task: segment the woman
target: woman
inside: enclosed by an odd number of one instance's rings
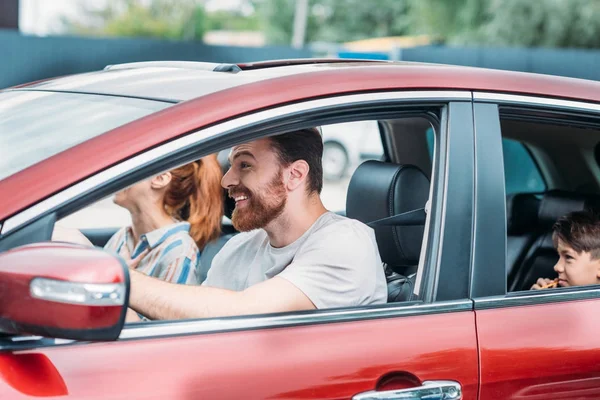
[[[146,274],[169,282],[178,283],[199,284],[196,273],[201,251],[207,243],[219,237],[223,212],[223,193],[220,183],[222,176],[221,168],[215,155],[211,155],[168,172],[163,173],[138,183],[117,193],[114,199],[115,203],[127,209],[131,213],[132,225],[121,229],[109,240],[104,248],[114,251],[126,260],[132,260],[136,270]]]
[[[132,225],[121,229],[111,237],[104,248],[118,254],[127,261],[129,267],[146,274],[172,283],[191,284],[199,284],[196,272],[198,268],[201,251],[207,243],[219,237],[223,212],[223,192],[221,185],[222,171],[215,154],[145,180],[115,194],[114,202],[131,213]],[[92,244],[77,231],[73,232],[56,226],[52,239],[87,244]]]

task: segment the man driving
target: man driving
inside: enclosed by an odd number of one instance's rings
[[[386,281],[373,230],[361,222],[332,213],[325,208],[320,197],[323,179],[322,163],[323,145],[322,138],[318,129],[304,129],[235,146],[230,153],[231,167],[222,180],[222,185],[236,203],[232,218],[233,226],[241,233],[230,239],[215,257],[203,286],[176,285],[152,278],[131,270],[130,308],[152,319],[186,319],[283,312],[385,303],[387,298]],[[135,313],[129,313],[128,321],[137,320]]]

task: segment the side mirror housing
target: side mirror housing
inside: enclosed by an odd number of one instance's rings
[[[117,339],[124,324],[129,296],[129,278],[128,269],[122,260],[100,249],[71,244],[50,242],[22,246],[0,254],[0,333],[15,335],[31,335],[80,340],[100,341]]]

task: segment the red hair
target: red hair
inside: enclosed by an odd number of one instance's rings
[[[219,237],[221,232],[221,225],[224,207],[224,195],[221,185],[222,171],[216,155],[210,155],[170,171],[172,178],[164,197],[164,206],[167,212],[172,216],[190,223],[190,234],[197,244],[201,251],[207,243]]]

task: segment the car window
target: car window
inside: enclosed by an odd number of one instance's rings
[[[521,193],[537,193],[546,191],[546,185],[537,166],[528,150],[521,142],[511,139],[503,138],[502,142],[503,150],[505,176],[506,194]]]
[[[523,193],[538,193],[546,191],[547,186],[536,164],[527,148],[520,142],[512,139],[502,138],[504,165],[506,194]],[[434,136],[433,131],[430,127],[427,132],[427,140],[430,157],[433,157]]]
[[[344,212],[346,205],[346,197],[349,184],[352,174],[361,163],[367,160],[381,160],[384,154],[380,131],[377,121],[357,121],[353,122],[325,125],[321,127],[323,136],[324,147],[323,154],[323,170],[324,178],[322,196],[323,204],[329,209],[336,212]]]
[[[161,102],[121,97],[57,92],[25,91],[8,91],[0,93],[0,181],[5,178],[38,162],[96,136],[129,122],[167,107],[172,104]]]
[[[370,159],[381,160],[384,154],[379,127],[377,121],[358,121],[321,126],[324,143],[323,166],[324,174],[322,197],[325,207],[334,212],[345,213],[347,192],[352,173],[363,162]],[[59,224],[67,228],[87,229],[111,228],[125,226],[131,224],[131,218],[127,211],[113,203],[111,196],[62,219]],[[227,158],[231,149],[225,149],[218,154],[225,172],[228,166]]]
[[[131,225],[131,216],[127,210],[117,205],[113,201],[114,195],[101,200],[70,215],[60,220],[58,224],[63,227],[79,229],[92,229],[117,228]]]
[[[589,207],[595,209],[598,187],[598,168],[592,161],[593,149],[600,136],[600,129],[591,125],[580,125],[578,120],[563,117],[559,124],[546,120],[530,119],[522,115],[517,119],[508,118],[501,120],[502,134],[519,140],[503,138],[503,156],[505,167],[506,193],[506,233],[507,237],[506,258],[507,292],[528,291],[532,288],[551,288],[555,286],[576,286],[596,283],[596,279],[568,281],[564,274],[559,282],[556,267],[559,257],[553,236],[555,224],[572,212],[583,211]],[[529,143],[539,156],[540,162],[552,183],[549,191],[525,143]],[[588,232],[584,222],[575,230]],[[577,217],[569,223],[579,224]]]

